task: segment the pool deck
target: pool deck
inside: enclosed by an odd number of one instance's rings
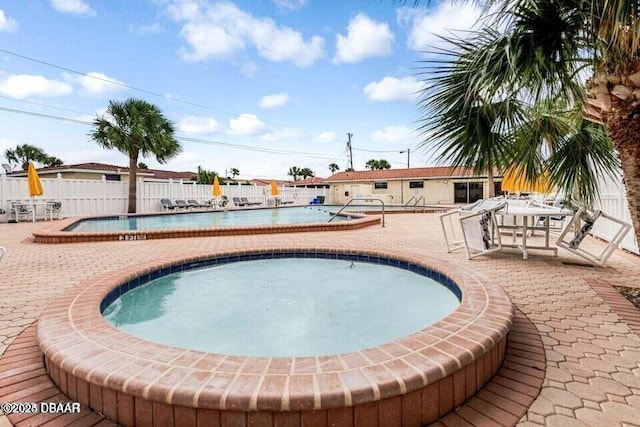
[[[620,251],[614,253],[606,267],[590,267],[579,258],[560,249],[558,258],[534,250],[526,261],[517,250],[509,250],[468,261],[461,250],[447,255],[436,214],[389,215],[386,228],[375,226],[357,230],[275,234],[166,239],[159,241],[123,241],[46,245],[33,243],[33,232],[49,227],[49,222],[0,224],[0,244],[8,249],[0,264],[1,277],[0,288],[0,356],[4,353],[17,336],[35,321],[53,298],[85,281],[126,267],[135,268],[166,257],[211,255],[219,252],[255,249],[312,247],[347,250],[383,250],[413,257],[439,257],[463,269],[476,270],[493,279],[506,290],[515,306],[536,326],[542,339],[546,361],[545,376],[541,392],[519,423],[524,426],[542,425],[557,426],[639,426],[640,421],[640,313],[612,290],[611,285],[640,287],[640,258]],[[0,427],[11,425],[6,417],[0,416]],[[590,238],[588,245],[603,244]],[[518,388],[512,385],[505,390]]]

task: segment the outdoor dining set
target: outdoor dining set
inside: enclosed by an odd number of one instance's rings
[[[631,228],[631,224],[600,211],[596,211],[567,203],[562,199],[541,202],[529,199],[497,197],[499,198],[482,199],[472,204],[453,209],[439,216],[448,253],[464,247],[468,259],[503,250],[503,248],[515,248],[521,251],[524,259],[528,259],[529,251],[533,249],[551,252],[557,256],[558,246],[579,256],[595,265],[602,266],[617,247]],[[591,232],[596,221],[609,221],[617,228],[614,236],[601,251],[585,247],[583,243],[586,236]],[[511,235],[511,241],[506,243],[502,234]],[[554,246],[551,241],[552,233],[557,233]],[[541,232],[542,241],[535,237],[537,232]]]

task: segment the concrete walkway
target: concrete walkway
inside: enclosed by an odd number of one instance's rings
[[[611,285],[640,287],[640,258],[623,252],[614,253],[606,268],[592,268],[575,256],[561,250],[558,257],[532,251],[527,261],[514,249],[467,261],[461,251],[446,254],[436,214],[413,215],[388,215],[386,228],[374,227],[352,231],[163,240],[45,245],[32,243],[31,232],[47,225],[43,223],[0,224],[0,243],[8,252],[0,263],[0,356],[18,334],[34,321],[53,297],[96,275],[169,255],[203,255],[229,249],[266,248],[276,246],[358,249],[381,248],[417,255],[425,254],[457,261],[460,267],[481,272],[495,279],[508,292],[514,303],[536,326],[543,340],[546,358],[546,376],[541,393],[519,424],[525,426],[539,425],[560,426],[640,426],[640,338],[614,309],[620,310],[608,297],[599,296]],[[0,427],[10,424],[0,415]],[[591,239],[589,245],[603,245]]]

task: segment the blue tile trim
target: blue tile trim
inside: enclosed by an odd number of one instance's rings
[[[439,271],[405,261],[391,258],[374,255],[334,252],[317,251],[313,252],[305,251],[291,251],[287,252],[262,252],[250,254],[224,256],[211,258],[172,266],[150,272],[122,284],[108,293],[100,304],[100,312],[103,313],[108,306],[125,293],[160,277],[182,271],[194,270],[215,265],[252,260],[268,259],[301,258],[335,259],[349,261],[353,261],[392,266],[413,272],[420,275],[431,278],[447,288],[461,301],[462,293],[455,281]]]

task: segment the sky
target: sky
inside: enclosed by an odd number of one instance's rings
[[[20,144],[32,144],[70,164],[94,161],[127,166],[126,155],[102,149],[88,136],[93,118],[103,114],[110,100],[138,98],[154,103],[174,124],[183,152],[162,166],[153,158],[140,159],[150,167],[180,171],[195,171],[198,166],[224,175],[236,167],[242,178],[286,178],[290,166],[307,167],[323,178],[330,175],[328,164],[335,163],[343,170],[350,166],[346,149],[347,133],[352,133],[353,167],[361,171],[368,159],[387,159],[394,169],[406,167],[409,148],[411,168],[435,164],[431,154],[420,146],[418,93],[423,86],[419,62],[427,57],[426,50],[438,43],[437,35],[473,27],[481,12],[472,4],[425,1],[415,8],[412,1],[374,0],[246,0],[226,1],[204,0],[0,0],[0,150],[3,163],[5,150]]]

